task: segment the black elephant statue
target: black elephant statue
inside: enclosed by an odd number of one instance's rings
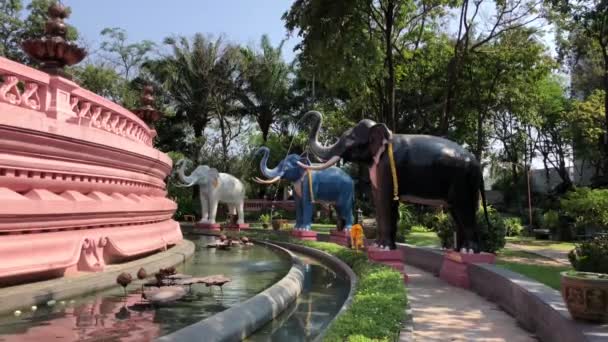
[[[380,248],[396,249],[395,241],[397,226],[399,201],[443,207],[449,210],[455,222],[457,234],[456,245],[457,251],[463,248],[478,253],[482,248],[476,223],[476,213],[479,207],[479,194],[481,194],[486,219],[489,223],[487,212],[481,167],[474,155],[453,141],[434,136],[409,134],[394,134],[383,124],[366,119],[362,120],[354,127],[347,130],[332,146],[322,146],[317,139],[322,122],[322,114],[316,111],[307,112],[302,119],[313,118],[312,129],[309,134],[309,149],[318,157],[326,162],[319,165],[300,164],[301,168],[320,169],[329,168],[340,160],[359,163],[368,167],[378,228],[378,237],[376,243]]]

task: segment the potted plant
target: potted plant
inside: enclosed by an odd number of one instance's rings
[[[608,236],[601,236],[578,244],[568,255],[570,261],[575,271],[570,271],[562,272],[561,288],[562,296],[572,317],[585,320],[599,322],[608,322]]]
[[[271,220],[271,218],[269,214],[264,214],[260,215],[259,219],[262,223],[263,228],[266,229],[268,228]]]
[[[273,230],[280,230],[287,222],[287,220],[282,219],[280,214],[279,214],[276,216],[277,217],[272,219],[272,224]]]

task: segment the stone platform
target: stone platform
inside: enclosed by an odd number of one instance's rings
[[[452,251],[447,251],[444,255],[442,266],[440,272],[440,278],[452,285],[467,289],[471,286],[469,277],[468,266],[474,263],[481,263],[494,264],[496,256],[490,253],[485,253],[471,254]]]
[[[207,231],[218,231],[218,233],[221,229],[221,225],[217,223],[212,223],[214,224],[208,223],[197,223],[194,225],[195,229]]]
[[[335,229],[330,231],[330,234],[329,241],[346,247],[350,247],[351,243],[351,240],[349,232],[345,230],[340,231]]]
[[[408,277],[405,272],[404,263],[404,255],[403,251],[399,249],[391,250],[386,250],[371,246],[368,246],[367,251],[368,259],[373,262],[386,265],[402,273],[405,284],[408,282]]]
[[[291,235],[291,236],[302,240],[317,241],[317,232],[313,231],[301,230],[292,230]]]
[[[250,226],[249,225],[249,224],[244,223],[242,224],[227,224],[221,225],[221,229],[226,230],[233,230],[237,231],[242,230],[248,230]]]

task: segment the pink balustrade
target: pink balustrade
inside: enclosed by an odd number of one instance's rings
[[[156,132],[129,110],[93,93],[62,77],[48,74],[0,57],[0,286],[87,271],[101,271],[108,264],[122,262],[168,248],[183,239],[179,225],[171,219],[177,205],[166,197],[165,177],[171,172],[172,164],[170,158],[151,146]]]

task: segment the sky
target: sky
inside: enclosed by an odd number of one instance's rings
[[[268,0],[101,0],[62,0],[64,5],[71,7],[73,14],[65,21],[76,27],[89,46],[97,47],[101,41],[100,31],[107,27],[119,27],[126,30],[130,41],[151,40],[160,43],[165,37],[175,35],[191,36],[198,32],[215,36],[224,34],[229,41],[249,45],[258,45],[262,34],[268,34],[273,45],[278,45],[288,34],[281,19],[282,14],[288,9],[292,1]],[[290,61],[294,58],[293,48],[298,41],[296,37],[292,37],[284,44],[283,55],[286,61]]]

